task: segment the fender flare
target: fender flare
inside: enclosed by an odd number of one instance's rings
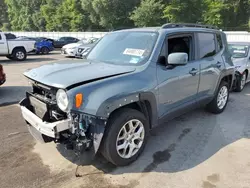
[[[107,118],[108,119],[111,114],[112,113],[116,110],[132,103],[138,102],[145,116],[150,116],[146,118],[148,118],[150,122],[151,127],[150,128],[155,126],[158,124],[157,107],[157,101],[154,93],[150,92],[137,92],[139,93],[128,94],[116,96],[109,99],[102,103],[97,111],[96,115],[99,117]]]
[[[234,71],[232,72],[230,70],[224,71],[223,71],[218,80],[215,91],[214,92],[215,95],[218,89],[220,84],[224,77],[231,76],[232,76],[231,84],[230,87],[230,91],[232,89],[235,76],[234,74],[236,73]]]

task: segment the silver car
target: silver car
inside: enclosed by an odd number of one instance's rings
[[[96,44],[91,43],[93,44],[83,44],[77,48],[75,57],[78,58],[84,58],[94,46]]]
[[[250,46],[250,42],[232,42],[234,43],[229,43],[229,49],[232,55],[232,60],[235,66],[236,72],[236,78],[235,87],[235,91],[240,92],[244,89],[246,83],[250,81],[249,73],[250,69],[250,55],[249,50]]]

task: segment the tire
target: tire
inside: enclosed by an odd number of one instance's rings
[[[125,108],[118,111],[114,114],[112,116],[108,123],[104,136],[102,143],[101,150],[102,153],[105,158],[112,163],[117,166],[124,166],[128,165],[136,160],[140,155],[144,149],[146,144],[149,132],[149,122],[142,113],[133,109]],[[124,127],[129,130],[135,130],[131,132],[137,133],[141,132],[141,134],[131,134],[127,139],[125,135],[130,135],[125,133]],[[129,129],[129,122],[133,122],[133,129]],[[122,146],[127,149],[118,149],[117,144],[121,147]],[[140,135],[142,140],[138,139],[134,139]],[[118,142],[118,136],[123,139]],[[134,148],[134,146],[138,146],[140,148]],[[130,156],[129,151],[132,151]],[[133,135],[136,137],[133,139]],[[123,154],[124,152],[124,156],[122,156]],[[138,122],[138,127],[137,125]]]
[[[6,57],[11,60],[15,59],[10,55],[7,55]]]
[[[27,54],[25,50],[26,49],[20,48],[16,48],[18,49],[14,49],[12,55],[13,56],[15,60],[19,61],[23,61],[26,60],[27,56]]]
[[[237,79],[236,84],[236,86],[234,91],[239,92],[240,92],[244,89],[246,82],[247,78],[247,74],[245,71],[244,73],[240,75],[241,76]]]
[[[45,55],[49,54],[49,49],[46,47],[42,47],[40,51],[41,53],[41,54]]]
[[[212,113],[217,114],[218,114],[222,113],[225,109],[227,105],[229,96],[229,86],[227,82],[223,81],[220,84],[215,96],[214,95],[214,99],[207,105],[207,110]],[[220,102],[218,101],[220,96],[222,96],[219,94],[222,94],[224,90],[222,89],[226,89],[226,94],[222,95],[225,97],[221,97],[224,99],[220,100],[225,102],[221,103],[220,104],[222,105],[217,104]]]

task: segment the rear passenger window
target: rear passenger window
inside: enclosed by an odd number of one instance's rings
[[[218,47],[218,53],[223,47],[222,39],[220,34],[216,34],[217,40],[217,47],[218,45],[217,49]]]
[[[198,33],[198,38],[199,46],[198,44],[199,54],[199,59],[200,59],[213,56],[216,54],[215,36],[215,35],[211,33]]]
[[[0,35],[0,40],[2,40],[1,33]]]

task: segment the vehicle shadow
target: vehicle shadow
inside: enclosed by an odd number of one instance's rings
[[[25,86],[4,86],[4,85],[0,87],[0,107],[3,106],[19,103],[18,102],[25,97],[25,95],[26,91],[30,91],[31,89],[31,87]]]
[[[47,57],[50,55],[39,56],[41,55],[29,55],[25,61],[20,61],[10,60],[6,58],[7,59],[0,60],[0,64],[21,64],[34,63],[38,63],[48,61],[48,62],[58,60],[58,59],[50,57]]]
[[[250,85],[241,93],[231,93],[228,105],[226,109],[222,114],[218,115],[211,114],[202,109],[199,109],[181,116],[153,130],[143,153],[136,162],[126,167],[116,167],[108,162],[99,153],[92,161],[86,156],[77,160],[73,152],[68,152],[60,145],[57,146],[58,151],[67,159],[78,165],[77,175],[80,176],[99,173],[105,173],[115,175],[130,173],[162,172],[171,173],[187,170],[193,168],[207,160],[223,148],[236,141],[243,138],[250,138],[250,119],[249,112],[250,106],[245,105],[250,102]],[[87,172],[85,167],[89,165],[96,167],[91,173]]]

